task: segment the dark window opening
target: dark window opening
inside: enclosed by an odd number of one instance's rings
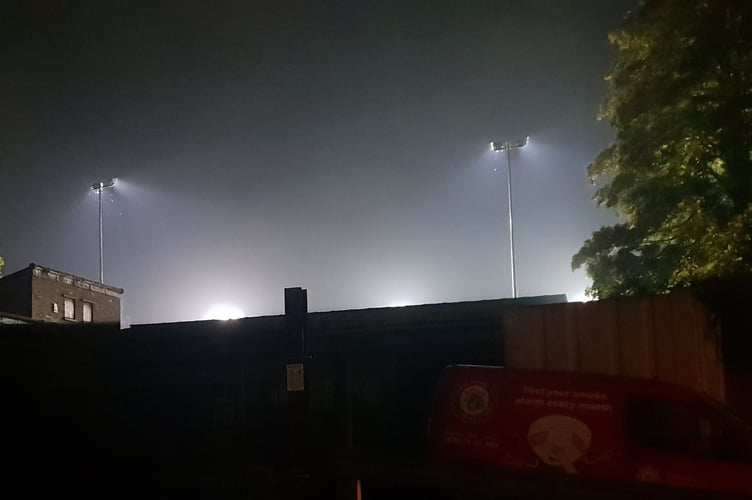
[[[645,399],[633,402],[628,409],[628,416],[631,435],[636,443],[643,447],[713,460],[744,463],[750,463],[750,451],[745,448],[744,441],[737,439],[720,424],[697,411],[681,404],[654,399]]]

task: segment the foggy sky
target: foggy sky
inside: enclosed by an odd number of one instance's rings
[[[623,0],[210,2],[178,1],[3,2],[0,18],[0,254],[6,259],[5,275],[34,263],[98,280],[97,198],[88,186],[116,175],[123,182],[103,196],[105,282],[125,289],[125,324],[199,319],[215,303],[233,304],[250,316],[282,312],[284,286],[307,287],[310,311],[510,297],[505,159],[488,151],[488,141],[531,136],[531,145],[513,155],[512,172],[518,291],[521,296],[563,293],[580,299],[587,283],[583,272],[572,273],[569,260],[594,229],[612,222],[612,214],[595,208],[585,167],[612,140],[613,132],[596,118],[614,53],[606,38],[636,2]]]

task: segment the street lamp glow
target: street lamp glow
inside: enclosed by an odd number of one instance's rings
[[[103,284],[103,230],[102,207],[101,198],[103,190],[114,188],[117,182],[117,176],[105,181],[96,182],[91,185],[92,190],[97,193],[98,197],[99,232],[99,257],[100,271],[99,282]]]
[[[490,142],[490,149],[495,153],[506,152],[508,169],[507,170],[508,209],[509,219],[510,260],[511,264],[512,297],[517,298],[516,270],[514,250],[513,212],[512,197],[511,168],[511,150],[515,149],[519,149],[527,145],[529,140],[529,136],[523,139],[519,139],[514,141],[503,141],[505,142],[493,141]]]

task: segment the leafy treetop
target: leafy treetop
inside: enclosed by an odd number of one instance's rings
[[[584,267],[593,282],[587,293],[598,298],[623,295],[654,294],[716,278],[752,274],[752,23],[752,0],[645,0],[637,13],[628,17],[620,30],[609,36],[618,53],[614,67],[607,79],[609,90],[600,115],[616,129],[616,142],[600,153],[587,170],[592,181],[598,185],[595,201],[616,211],[619,223],[596,230],[572,259],[573,269]]]

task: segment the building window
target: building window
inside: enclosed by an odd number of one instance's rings
[[[643,447],[713,460],[748,463],[752,460],[752,449],[744,449],[751,444],[741,442],[720,425],[719,421],[711,420],[705,415],[700,414],[691,408],[668,401],[645,399],[632,402],[627,409],[633,439]]]
[[[65,319],[75,319],[75,303],[74,299],[68,298],[64,298],[64,315]]]
[[[52,309],[53,313],[58,314],[59,312],[58,304],[57,302],[53,302],[52,305]]]
[[[83,308],[82,311],[83,313],[82,318],[84,323],[92,322],[92,304],[88,302],[83,302],[82,304]]]

